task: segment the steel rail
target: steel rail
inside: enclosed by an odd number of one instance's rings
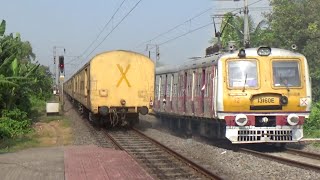
[[[153,139],[141,132],[137,129],[136,128],[132,128],[134,131],[144,138],[145,138],[157,145],[159,147],[163,149],[170,154],[171,154],[177,158],[181,161],[185,163],[190,167],[194,169],[198,172],[202,174],[208,178],[213,179],[221,179],[223,178],[219,176],[208,170],[200,165],[189,159],[185,157],[171,149],[159,142]]]
[[[320,172],[320,167],[315,165],[302,162],[301,162],[294,160],[286,158],[273,155],[261,152],[256,151],[254,150],[243,148],[239,148],[239,151],[246,152],[244,153],[252,154],[256,156],[266,158],[272,160],[292,166],[294,166],[305,169],[309,169],[313,170],[317,172]]]
[[[314,159],[320,160],[320,154],[316,153],[308,152],[304,151],[291,148],[286,148],[285,151],[286,152],[297,155],[309,158]]]

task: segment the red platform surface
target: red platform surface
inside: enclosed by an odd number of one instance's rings
[[[118,180],[139,179],[153,179],[137,162],[124,151],[116,150],[108,148],[103,148],[92,145],[93,146],[76,146],[66,147],[64,152],[65,174],[65,180],[98,180],[102,179],[109,180],[114,179]]]

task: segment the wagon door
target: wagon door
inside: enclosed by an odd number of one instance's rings
[[[90,101],[90,87],[89,78],[90,80],[88,68],[85,69],[85,73],[84,84],[85,82],[84,92],[86,104],[87,107],[90,107],[91,106]]]

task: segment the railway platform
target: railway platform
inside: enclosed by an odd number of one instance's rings
[[[43,148],[37,148],[29,149],[13,153],[0,154],[0,179],[5,180],[39,180],[45,179],[48,180],[81,180],[94,179],[98,180],[103,179],[103,180],[116,179],[153,179],[136,161],[125,152],[108,148],[103,148],[92,145],[88,145],[84,146],[72,146]]]

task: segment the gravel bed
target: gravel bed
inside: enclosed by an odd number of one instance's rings
[[[95,145],[100,146],[100,144],[97,140],[95,136],[90,131],[89,127],[85,124],[86,119],[85,119],[82,117],[80,115],[68,100],[66,98],[64,110],[65,116],[66,116],[70,119],[73,139],[73,145],[90,145],[94,144]]]
[[[287,144],[286,147],[292,148],[296,149],[310,152],[315,153],[316,153],[320,154],[320,149],[319,145],[317,148],[314,144],[313,146],[313,143],[308,143],[303,142],[299,143]]]
[[[319,179],[320,173],[299,168],[293,167],[272,161],[260,158],[254,156],[217,147],[199,142],[193,139],[185,139],[171,135],[162,129],[156,118],[152,116],[140,116],[140,123],[137,127],[147,135],[166,145],[176,151],[209,169],[210,170],[222,176],[226,179],[232,179],[236,180],[243,179],[277,179]]]

